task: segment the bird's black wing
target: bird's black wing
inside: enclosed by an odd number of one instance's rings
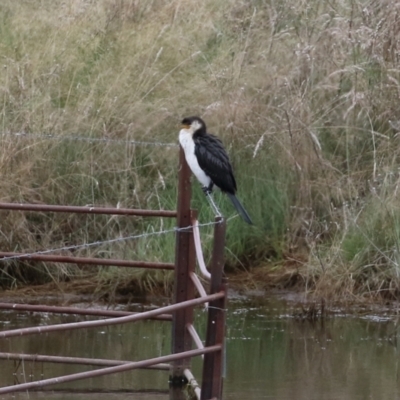
[[[213,183],[223,191],[234,194],[236,191],[236,183],[228,156],[220,140],[212,134],[205,135],[194,137],[195,145],[195,155],[197,158],[199,165],[211,179]]]

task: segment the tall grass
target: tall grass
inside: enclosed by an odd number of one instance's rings
[[[124,145],[125,140],[176,142],[181,117],[196,114],[205,118],[210,130],[220,136],[228,148],[236,172],[240,198],[255,222],[255,227],[245,226],[237,217],[229,221],[227,243],[228,265],[241,268],[299,258],[298,272],[309,288],[323,294],[339,295],[360,293],[397,295],[400,287],[398,257],[399,209],[398,197],[399,171],[400,48],[399,5],[394,1],[335,0],[330,2],[285,0],[221,1],[168,0],[163,2],[130,0],[12,2],[7,0],[0,3],[0,126],[4,135],[0,135],[0,200],[60,204],[87,204],[172,209],[176,207],[177,155],[176,147]],[[173,227],[172,221],[14,213],[2,213],[0,246],[4,250],[35,250],[106,239]],[[173,260],[173,235],[94,249],[90,254],[101,256]],[[68,266],[48,266],[11,262],[3,267],[3,283],[37,279],[37,271],[44,271],[45,277],[60,280],[87,272]],[[98,273],[107,284],[141,278],[144,272]],[[207,221],[213,216],[199,188],[195,183],[193,205],[200,209],[200,220]],[[117,139],[122,142],[88,142],[66,139],[72,136]],[[167,275],[144,275],[143,285],[169,281]],[[227,218],[234,214],[224,196],[216,196]],[[202,232],[208,250],[211,230]],[[48,134],[58,136],[58,140],[37,137]]]

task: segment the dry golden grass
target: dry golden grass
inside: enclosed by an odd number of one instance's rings
[[[399,175],[400,43],[399,4],[394,1],[335,0],[330,2],[310,1],[169,0],[164,2],[132,0],[66,1],[52,0],[38,2],[5,0],[0,3],[0,96],[1,102],[0,201],[40,202],[55,204],[89,204],[175,208],[177,152],[175,148],[64,140],[71,136],[114,139],[176,142],[179,120],[187,114],[203,115],[211,130],[221,136],[231,155],[239,182],[239,196],[257,224],[254,228],[244,227],[237,217],[229,223],[227,260],[234,266],[270,263],[306,254],[308,259],[297,267],[309,289],[324,295],[385,294],[397,297],[400,286],[399,245],[400,220],[398,193]],[[0,248],[7,250],[34,250],[112,238],[171,227],[168,222],[38,215],[2,213]],[[173,237],[94,249],[91,255],[171,260],[173,256]],[[26,265],[13,262],[5,267],[6,283],[15,278],[32,280]],[[194,203],[204,221],[212,218],[200,190],[194,189]],[[48,270],[55,281],[81,273],[74,268],[59,266]],[[133,273],[101,271],[99,276],[106,282],[131,279]],[[149,287],[160,281],[168,285],[169,277],[144,275]],[[222,197],[216,196],[227,217],[233,212]],[[56,140],[36,136],[47,133],[61,138]]]

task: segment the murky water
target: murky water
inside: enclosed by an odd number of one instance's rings
[[[291,399],[304,400],[329,400],[400,399],[400,354],[397,342],[400,334],[397,328],[397,317],[393,311],[375,313],[367,310],[359,315],[345,315],[340,313],[321,322],[312,323],[294,318],[296,310],[293,306],[274,299],[256,298],[252,300],[229,300],[226,376],[224,388],[224,399],[231,400]],[[169,323],[149,321],[127,325],[18,337],[0,341],[0,351],[10,352],[132,360],[138,360],[167,354],[170,346]],[[9,394],[0,398],[31,399],[99,400],[104,399],[120,400],[125,399],[168,399],[168,372],[158,371],[132,371],[57,386],[57,390],[48,392]],[[83,371],[91,367],[58,364],[6,361],[0,360],[0,386]],[[43,314],[31,314],[1,311],[0,316],[0,329],[10,329],[20,327],[81,320],[83,317]],[[200,360],[194,361],[194,375],[200,379]],[[200,310],[198,326],[200,332],[204,332],[204,318]]]

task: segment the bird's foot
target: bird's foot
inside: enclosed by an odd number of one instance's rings
[[[210,195],[212,192],[212,188],[205,186],[202,187],[202,191],[203,191],[205,195]]]

